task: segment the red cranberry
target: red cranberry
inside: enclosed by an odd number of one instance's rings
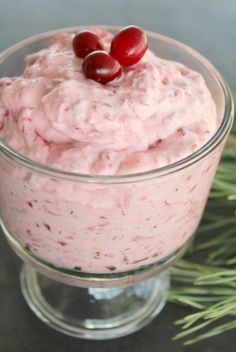
[[[129,26],[124,28],[116,34],[113,38],[111,45],[110,54],[122,65],[126,66],[130,66],[135,64],[140,61],[147,49],[147,37],[143,30],[135,26]]]
[[[96,34],[91,31],[87,30],[78,33],[74,38],[72,44],[75,53],[77,57],[84,58],[89,54],[94,51],[99,50],[103,50],[104,48],[102,43],[100,42],[99,38]]]
[[[105,51],[96,51],[86,56],[86,57],[83,62],[82,68],[85,76],[88,78],[92,79],[102,84],[105,84],[121,76],[122,72],[122,69],[119,63]]]

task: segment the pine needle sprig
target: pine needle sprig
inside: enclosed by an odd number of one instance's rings
[[[204,216],[196,237],[196,242],[191,248],[187,256],[188,259],[183,259],[179,261],[171,268],[171,272],[173,284],[169,294],[169,300],[171,303],[183,305],[188,307],[193,311],[188,315],[175,323],[180,326],[181,330],[173,339],[179,339],[184,338],[184,344],[187,345],[215,336],[236,328],[236,123],[235,123],[214,180]],[[195,259],[201,256],[201,265]]]

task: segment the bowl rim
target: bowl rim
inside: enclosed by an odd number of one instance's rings
[[[221,124],[213,136],[203,146],[193,153],[188,156],[168,165],[162,167],[136,173],[116,175],[94,175],[77,173],[65,171],[35,161],[23,155],[15,150],[0,138],[0,150],[5,156],[29,169],[33,170],[41,174],[58,179],[64,179],[70,181],[77,182],[101,184],[110,184],[138,182],[148,179],[159,177],[179,171],[195,163],[209,154],[219,146],[229,133],[233,123],[233,114],[234,110],[232,97],[228,86],[224,79],[213,65],[204,57],[195,50],[188,46],[178,41],[167,36],[150,31],[145,31],[150,38],[160,40],[189,53],[194,58],[201,62],[214,77],[222,91],[224,98],[224,107],[223,118]],[[35,42],[46,39],[58,34],[66,32],[74,32],[95,27],[115,32],[121,28],[120,26],[104,25],[92,25],[88,26],[84,25],[80,26],[67,27],[38,34],[19,42],[3,51],[0,55],[0,64],[17,51]]]

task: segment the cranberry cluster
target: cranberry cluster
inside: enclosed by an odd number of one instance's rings
[[[122,66],[128,67],[135,64],[140,61],[147,49],[147,37],[143,30],[135,26],[128,26],[119,31],[113,38],[109,53],[104,50],[104,47],[97,35],[91,31],[85,30],[78,33],[73,40],[73,48],[76,56],[84,59],[82,66],[83,72],[86,77],[94,80],[102,84],[105,84],[121,76],[123,70]]]

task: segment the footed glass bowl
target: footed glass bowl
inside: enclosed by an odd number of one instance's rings
[[[121,176],[94,176],[64,172],[33,161],[15,151],[1,139],[0,144],[0,206],[1,226],[11,247],[25,263],[21,275],[21,288],[28,305],[43,322],[64,333],[81,338],[96,339],[108,339],[126,335],[143,327],[155,317],[165,305],[169,286],[169,274],[167,269],[179,258],[183,255],[199,224],[218,163],[233,120],[232,103],[229,90],[223,79],[211,64],[192,49],[171,39],[148,31],[149,47],[161,57],[181,62],[203,75],[214,99],[218,115],[222,117],[222,122],[217,132],[201,149],[180,161],[162,168],[136,174]],[[65,31],[80,31],[81,27],[64,29],[43,34],[28,39],[4,51],[0,56],[0,77],[21,75],[24,67],[24,59],[27,54],[35,52],[45,47],[52,36]],[[120,29],[115,27],[103,27],[114,33]]]

